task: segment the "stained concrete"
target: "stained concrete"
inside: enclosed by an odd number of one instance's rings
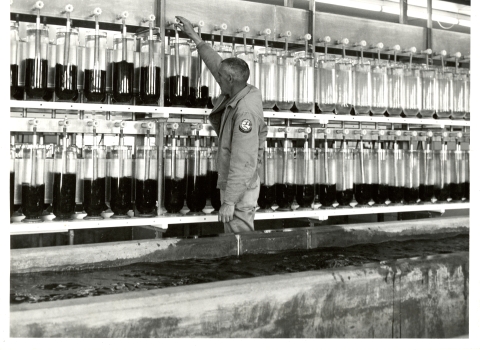
[[[25,304],[10,306],[10,337],[214,337],[309,338],[362,338],[423,337],[436,338],[460,336],[468,333],[468,253],[455,253],[424,258],[404,259],[391,263],[370,264],[360,267],[351,267],[218,282],[131,293],[95,297],[90,299],[76,299],[36,304]]]

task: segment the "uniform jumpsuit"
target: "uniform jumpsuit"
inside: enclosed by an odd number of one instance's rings
[[[255,86],[248,85],[234,96],[220,95],[210,115],[209,120],[218,136],[218,148],[217,159],[218,179],[217,186],[220,190],[221,202],[235,207],[233,220],[224,224],[225,233],[234,233],[254,230],[254,215],[260,188],[259,170],[268,129],[264,120],[261,92]],[[206,42],[200,42],[197,46],[198,53],[216,79],[222,58]]]

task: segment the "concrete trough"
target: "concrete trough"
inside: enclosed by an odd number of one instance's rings
[[[450,338],[468,335],[469,265],[469,252],[455,253],[369,264],[357,266],[225,281],[153,290],[31,304],[11,305],[10,310],[10,337],[155,337],[342,338]],[[262,253],[284,249],[302,249],[421,238],[435,239],[469,233],[468,217],[379,224],[343,225],[300,229],[293,232],[273,232],[251,233],[193,240],[164,239],[78,246],[12,250],[11,272],[56,271],[126,265],[135,262],[153,262],[191,258],[208,258],[249,253]]]

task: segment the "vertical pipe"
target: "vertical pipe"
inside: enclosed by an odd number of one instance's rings
[[[165,57],[164,58],[165,52],[165,10],[166,0],[156,0],[155,3],[155,10],[156,26],[160,28],[159,33],[161,42],[160,61],[160,91],[159,106],[164,107],[164,84],[165,74],[164,69],[165,65],[164,61]]]
[[[399,23],[402,24],[408,24],[407,10],[408,6],[408,0],[400,0],[399,3]]]
[[[316,11],[315,4],[316,4],[315,0],[310,0],[309,7],[309,20],[307,33],[311,33],[312,54],[313,64],[315,64],[315,53],[316,49],[315,44],[317,40],[316,38],[315,25],[315,15]],[[317,88],[316,84],[317,86],[316,78],[315,80],[313,76],[312,78],[314,82],[314,90],[315,92]],[[315,113],[315,102],[313,102],[312,105],[311,113]]]
[[[432,0],[427,0],[427,32],[426,45],[426,49],[431,48],[433,48],[432,37],[432,30],[433,26],[432,15]]]
[[[161,215],[161,207],[163,195],[163,178],[164,174],[163,167],[163,159],[164,137],[164,131],[165,123],[160,120],[156,120],[156,124],[155,126],[156,130],[155,137],[155,144],[157,148],[157,175],[158,173],[157,180],[158,184],[157,197],[158,204],[157,211],[157,215]]]

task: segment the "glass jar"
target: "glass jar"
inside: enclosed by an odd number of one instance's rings
[[[209,151],[207,169],[207,184],[208,188],[207,195],[207,199],[209,199],[212,207],[214,208],[214,212],[219,212],[221,205],[220,190],[217,186],[218,180],[218,174],[217,161],[218,147],[213,146]]]
[[[465,117],[466,111],[466,101],[467,95],[466,97],[467,89],[467,75],[466,71],[458,69],[457,73],[453,73],[452,88],[452,119],[461,119]]]
[[[160,79],[161,43],[157,38],[157,36],[152,36],[152,38],[142,38],[141,42],[140,59],[140,98],[144,104],[149,104],[158,105],[158,101],[160,97]]]
[[[83,151],[83,203],[84,209],[87,215],[84,219],[87,220],[99,220],[103,219],[101,214],[106,208],[105,200],[106,192],[106,150],[105,146],[84,146]]]
[[[362,62],[358,61],[353,68],[353,73],[354,99],[353,103],[354,105],[355,113],[361,115],[368,115],[371,109],[372,105],[372,84],[371,65],[369,61],[364,61]]]
[[[422,106],[420,112],[422,118],[432,118],[435,113],[437,109],[438,103],[438,95],[436,83],[437,75],[436,69],[432,67],[422,66],[421,70],[422,90]]]
[[[99,32],[97,36],[94,31],[86,31],[85,44],[86,44],[85,53],[84,80],[84,85],[83,89],[84,95],[88,102],[104,102],[106,95],[106,85],[107,83],[106,78],[107,74],[106,72],[107,68],[106,53],[106,48],[107,32]]]
[[[295,59],[292,53],[288,51],[281,51],[277,57],[277,83],[278,81],[277,91],[276,106],[281,110],[290,110],[293,106],[296,97],[295,90],[295,84],[291,83],[295,81],[295,69],[296,71],[295,63]]]
[[[45,153],[45,149],[44,145],[24,145],[22,148],[23,154],[22,158],[23,166],[21,177],[21,186],[22,188],[21,195],[22,211],[26,218],[21,221],[26,222],[42,222],[41,218],[44,208],[45,186],[45,173],[44,169]]]
[[[372,194],[372,199],[377,206],[384,206],[388,198],[388,183],[391,170],[387,161],[387,150],[380,148],[375,148],[373,156],[373,174],[372,181],[373,185]]]
[[[207,149],[203,147],[188,147],[187,164],[186,200],[187,206],[190,210],[189,214],[196,215],[203,215],[202,210],[206,207],[207,192],[206,194],[207,184]]]
[[[55,77],[56,69],[56,45],[54,40],[49,42],[48,49],[48,55],[47,62],[48,60],[47,77],[47,88],[42,98],[45,101],[52,101],[55,90],[55,81],[56,75]]]
[[[190,43],[184,39],[179,39],[178,42],[175,40],[171,40],[170,47],[170,53],[171,65],[168,86],[169,84],[169,95],[170,101],[173,106],[185,106],[188,104],[190,92],[190,78],[192,62],[192,49]]]
[[[438,101],[436,113],[438,118],[449,118],[452,113],[453,99],[452,89],[453,77],[453,73],[450,69],[446,68],[443,70],[439,70],[437,73],[437,95]]]
[[[279,147],[275,149],[274,157],[276,168],[275,195],[276,203],[279,207],[278,210],[290,210],[296,195],[295,176],[295,162],[294,149],[290,147],[279,148]],[[283,142],[289,142],[288,140]]]
[[[155,146],[144,145],[144,146],[136,146],[135,163],[135,206],[139,217],[148,217],[157,216],[156,207],[158,199],[158,178],[157,147]]]
[[[74,146],[67,147],[61,146],[56,146],[54,151],[53,192],[53,213],[56,217],[56,220],[69,220],[75,211],[75,195],[76,185],[77,163],[77,148]]]
[[[259,169],[260,181],[260,190],[259,197],[257,201],[259,207],[261,211],[265,212],[267,211],[272,212],[271,208],[275,202],[275,183],[276,179],[275,172],[276,167],[275,164],[275,148],[268,148],[266,147],[263,154],[262,165]]]
[[[453,154],[452,151],[444,150],[434,150],[435,172],[434,195],[438,202],[442,203],[447,201],[451,196],[450,192],[451,188],[452,172],[452,158]]]
[[[115,102],[120,103],[128,103],[132,100],[134,85],[134,53],[135,49],[134,44],[134,39],[132,35],[126,35],[124,38],[123,34],[114,34],[113,49],[112,82],[112,95]]]
[[[461,202],[464,197],[465,192],[466,176],[467,169],[466,166],[466,152],[459,150],[454,150],[452,156],[452,172],[451,179],[452,177],[450,192],[452,202]]]
[[[333,149],[328,148],[326,149],[317,149],[317,156],[315,160],[315,176],[316,192],[318,195],[318,199],[324,209],[333,205],[336,198],[336,188],[337,170],[335,154]]]
[[[10,185],[10,218],[13,214],[14,210],[14,202],[15,182],[15,163],[16,155],[15,146],[11,144],[10,149]]]
[[[78,97],[78,86],[77,82],[78,78],[78,59],[77,55],[78,51],[78,29],[72,28],[67,32],[66,28],[57,29],[56,38],[56,55],[55,78],[55,91],[56,97],[60,100],[71,100],[75,101]]]
[[[204,62],[199,56],[197,50],[192,51],[192,70],[196,66],[197,73],[196,78],[198,81],[191,82],[191,87],[195,86],[195,96],[192,97],[192,104],[194,107],[205,108],[213,108],[213,104],[211,98],[211,92],[213,92],[214,86],[217,84],[213,76],[208,68]],[[210,42],[205,44],[211,46]]]
[[[301,112],[312,112],[312,108],[314,107],[314,61],[312,56],[308,55],[309,56],[300,56],[296,58],[295,71],[295,80],[296,84],[295,91],[296,98],[295,99],[295,105],[297,109]]]
[[[168,146],[164,148],[164,206],[168,214],[175,214],[180,212],[184,205],[186,192],[186,161],[187,151],[185,147],[173,147],[173,143],[172,146]],[[176,142],[175,138],[172,142]]]
[[[422,107],[422,82],[421,71],[419,67],[414,66],[410,66],[405,68],[404,73],[404,94],[405,100],[403,108],[403,111],[406,117],[416,118]]]
[[[389,94],[388,87],[387,64],[376,61],[372,66],[372,106],[371,111],[373,115],[383,115],[387,109],[388,105],[388,98]]]
[[[300,207],[300,209],[311,209],[314,201],[315,193],[315,151],[309,148],[296,148],[296,168],[295,173],[296,195],[296,200]]]
[[[336,99],[335,110],[336,114],[349,114],[353,106],[353,84],[352,65],[352,61],[349,59],[343,58],[337,60],[335,64],[336,90]]]
[[[336,60],[334,56],[319,56],[317,60],[315,72],[316,87],[315,94],[315,100],[322,113],[331,113],[334,111],[336,102],[336,79],[335,64]]]
[[[431,203],[434,196],[434,187],[436,172],[435,164],[434,160],[433,151],[428,149],[429,150],[423,150],[419,152],[419,168],[420,174],[419,197],[420,201],[424,203]]]
[[[354,159],[354,183],[353,187],[355,200],[357,201],[359,207],[367,207],[373,196],[373,192],[374,186],[373,187],[374,163],[373,154],[372,150],[366,149],[357,149],[353,151]]]
[[[19,84],[19,76],[18,47],[19,38],[18,35],[18,23],[11,20],[10,25],[10,95],[14,96],[18,94]]]
[[[420,196],[419,192],[420,182],[420,166],[419,151],[413,150],[406,150],[405,153],[405,179],[404,200],[405,204],[416,204]]]
[[[387,70],[388,82],[388,101],[387,112],[390,117],[399,117],[403,110],[405,102],[404,72],[405,66],[402,64],[397,63],[393,63],[388,66]]]
[[[388,197],[391,203],[395,205],[397,204],[401,204],[404,198],[405,180],[405,151],[398,149],[391,150],[387,150],[387,162],[389,170],[388,187]]]
[[[354,162],[353,153],[351,149],[343,148],[335,149],[335,153],[337,169],[336,174],[337,174],[336,183],[336,199],[339,204],[339,207],[350,207],[350,204],[353,200],[354,167]]]
[[[131,150],[131,146],[119,145],[107,147],[107,185],[110,189],[110,207],[114,214],[110,217],[114,219],[119,218],[126,218],[132,203],[133,164]]]
[[[275,105],[276,100],[278,95],[277,90],[278,85],[277,82],[277,55],[276,51],[272,50],[271,48],[267,48],[266,52],[259,54],[259,85],[255,85],[261,90],[263,101],[263,109],[272,109]]]
[[[38,30],[36,24],[27,25],[27,51],[25,67],[25,90],[29,98],[41,99],[47,91],[48,70],[49,66],[48,59],[49,39],[47,27],[42,25]]]

